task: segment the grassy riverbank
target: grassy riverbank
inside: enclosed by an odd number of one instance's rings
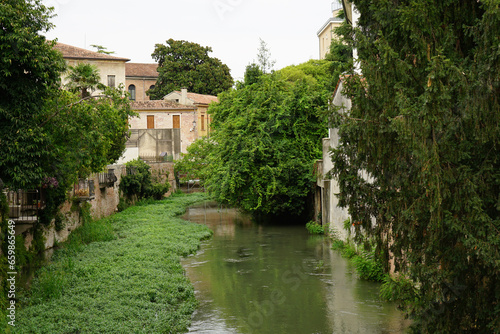
[[[154,203],[135,206],[112,216],[83,226],[72,234],[69,240],[54,256],[52,263],[39,271],[30,291],[21,302],[25,306],[16,313],[16,326],[12,333],[180,333],[186,331],[192,313],[196,306],[193,287],[185,276],[179,258],[197,251],[201,240],[210,237],[212,232],[205,226],[187,222],[177,217],[184,212],[187,206],[206,198],[204,194],[178,195]]]

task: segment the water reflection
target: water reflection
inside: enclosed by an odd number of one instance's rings
[[[358,280],[345,260],[331,249],[329,242],[325,238],[309,235],[303,226],[265,226],[253,224],[249,218],[232,209],[221,209],[213,204],[205,203],[188,209],[184,218],[195,222],[207,224],[214,232],[214,237],[202,244],[201,251],[182,262],[195,287],[200,306],[193,317],[190,333],[389,333],[403,333],[406,323],[394,306],[381,302],[378,298],[378,284]]]

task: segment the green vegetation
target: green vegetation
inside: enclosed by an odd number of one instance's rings
[[[500,204],[500,79],[500,54],[499,50],[500,22],[500,4],[499,0],[435,1],[382,1],[354,0],[360,13],[359,28],[344,34],[349,45],[357,47],[362,74],[346,77],[344,94],[352,98],[352,108],[348,114],[336,113],[334,119],[340,135],[340,146],[333,151],[334,176],[340,181],[340,205],[348,208],[355,224],[356,233],[369,235],[376,240],[377,252],[386,257],[394,253],[396,270],[418,287],[418,293],[401,303],[411,317],[416,331],[426,333],[447,333],[466,332],[477,333],[498,332],[500,325]],[[359,177],[363,173],[371,178]]]
[[[332,247],[335,250],[341,251],[342,256],[350,260],[354,266],[358,275],[362,279],[379,282],[382,282],[386,277],[382,263],[375,257],[375,249],[365,250],[359,250],[350,243],[345,243],[340,240],[334,240]]]
[[[314,177],[312,170],[314,161],[321,157],[321,139],[326,133],[326,123],[321,116],[327,108],[327,99],[319,90],[303,81],[292,83],[283,79],[277,72],[269,75],[262,75],[256,83],[249,85],[241,85],[236,89],[219,95],[220,102],[211,106],[209,111],[212,115],[212,137],[214,148],[210,151],[206,185],[217,201],[231,205],[256,214],[273,215],[288,213],[299,215],[303,213]]]
[[[318,223],[314,221],[309,221],[311,222],[306,223],[306,228],[310,234],[325,234],[325,230],[324,226],[323,226]]]
[[[186,331],[196,304],[193,289],[180,264],[179,258],[195,252],[199,246],[200,240],[211,236],[211,231],[205,226],[188,222],[176,217],[184,212],[186,206],[205,199],[204,193],[174,196],[157,202],[139,204],[115,215],[98,221],[88,222],[71,234],[68,241],[54,255],[52,263],[38,272],[31,289],[22,300],[23,307],[18,311],[14,333],[178,333]]]
[[[155,49],[152,56],[158,64],[158,71],[159,75],[155,87],[147,92],[151,99],[161,99],[166,95],[174,91],[185,87],[188,91],[201,94],[216,95],[232,87],[233,82],[229,68],[218,59],[208,56],[212,49],[209,47],[203,47],[196,43],[180,40],[168,39],[165,44],[156,44]]]
[[[206,179],[207,165],[207,159],[210,152],[213,148],[213,143],[209,137],[203,137],[194,141],[187,149],[187,154],[182,154],[182,158],[176,161],[175,164],[174,170],[182,174],[181,180],[179,181],[184,182],[189,180],[200,179],[202,183]]]
[[[126,163],[127,175],[123,176],[119,186],[122,193],[126,196],[128,200],[139,200],[148,198],[152,198],[158,200],[162,198],[167,193],[170,188],[170,184],[168,182],[168,174],[164,181],[161,181],[161,176],[157,175],[153,176],[149,165],[140,159],[137,159]]]

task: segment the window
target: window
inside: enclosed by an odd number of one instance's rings
[[[201,131],[205,131],[205,115],[201,115]]]
[[[107,78],[108,83],[108,87],[115,87],[115,75],[108,75]]]
[[[174,115],[172,116],[173,124],[173,128],[180,128],[180,115]]]
[[[136,89],[135,85],[131,84],[133,85],[129,85],[128,90],[128,91],[130,95],[130,100],[131,100],[135,101],[136,99]]]
[[[154,115],[148,115],[147,118],[147,129],[153,129],[155,128],[154,123]]]
[[[155,85],[151,85],[149,89],[154,89],[155,87]]]

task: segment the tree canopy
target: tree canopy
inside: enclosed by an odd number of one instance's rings
[[[262,75],[258,81],[252,84],[244,84],[235,89],[219,95],[220,102],[211,106],[208,111],[212,114],[212,139],[214,143],[209,158],[206,185],[218,201],[237,206],[252,213],[262,215],[299,215],[304,213],[314,177],[312,170],[315,160],[321,157],[321,139],[326,133],[326,124],[321,116],[327,107],[327,99],[319,92],[318,87],[301,80],[295,82],[285,81],[279,73]]]
[[[26,189],[40,186],[46,177],[56,177],[60,185],[70,186],[77,176],[86,176],[91,172],[97,172],[120,157],[125,145],[129,116],[133,115],[123,89],[106,88],[100,97],[83,96],[62,90],[60,77],[65,68],[65,64],[61,54],[53,48],[55,42],[49,42],[38,32],[49,30],[52,26],[49,22],[52,12],[38,1],[7,0],[1,3],[0,38],[2,51],[0,58],[0,177],[8,187]],[[82,83],[77,83],[74,87],[80,87]]]
[[[466,332],[475,333],[498,332],[500,327],[500,92],[500,4],[499,0],[435,1],[383,1],[353,0],[360,13],[359,28],[344,36],[350,45],[358,48],[362,75],[345,76],[345,95],[352,98],[352,108],[348,113],[335,115],[340,137],[340,146],[333,150],[334,174],[340,181],[340,205],[348,207],[357,231],[376,239],[379,253],[386,256],[392,253],[399,273],[416,284],[400,296],[402,305],[414,319],[413,326],[425,333],[447,333]]]
[[[182,40],[179,41],[170,39],[165,44],[156,44],[152,57],[158,62],[158,69],[159,75],[155,87],[147,92],[151,99],[161,99],[166,95],[173,91],[186,88],[191,92],[202,94],[217,95],[222,92],[229,89],[233,84],[233,80],[230,74],[229,68],[218,59],[208,55],[213,49],[209,47],[203,47],[199,44]]]

